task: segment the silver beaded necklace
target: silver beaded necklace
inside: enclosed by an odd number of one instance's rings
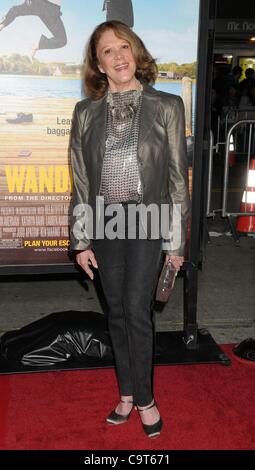
[[[110,112],[113,118],[117,121],[124,121],[133,117],[137,108],[138,102],[142,92],[143,88],[142,84],[139,82],[139,87],[134,90],[128,90],[124,92],[112,92],[108,89],[107,101],[109,105]]]

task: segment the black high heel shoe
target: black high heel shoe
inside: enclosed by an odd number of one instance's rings
[[[114,425],[125,423],[128,419],[132,411],[133,407],[132,407],[129,413],[125,415],[122,415],[115,412],[115,410],[114,409],[106,419],[106,421],[110,424],[116,424]],[[133,405],[133,401],[123,400],[119,400],[123,403],[132,403]]]
[[[160,416],[160,419],[155,423],[151,425],[147,425],[143,423],[142,424],[143,428],[145,432],[149,438],[155,438],[159,436],[163,426],[163,422]],[[157,406],[155,401],[153,399],[153,403],[142,409],[137,406],[136,408],[138,409],[139,413],[142,412],[146,411],[150,409],[155,406]]]

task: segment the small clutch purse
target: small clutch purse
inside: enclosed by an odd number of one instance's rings
[[[169,263],[164,263],[159,279],[156,292],[156,301],[163,302],[167,302],[172,292],[177,274],[177,270],[174,267],[171,262],[167,262]]]

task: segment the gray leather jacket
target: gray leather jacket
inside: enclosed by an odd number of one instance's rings
[[[143,84],[144,88],[143,95],[137,155],[143,189],[143,204],[148,205],[152,203],[159,205],[165,203],[181,205],[181,244],[176,248],[163,250],[170,254],[183,255],[186,241],[186,232],[190,209],[190,204],[188,188],[188,165],[185,132],[184,106],[181,98],[175,95],[156,90],[147,84]],[[104,152],[106,121],[106,93],[101,99],[94,101],[88,98],[77,103],[74,110],[71,140],[71,161],[73,176],[73,189],[71,213],[78,204],[88,204],[95,213],[96,197],[99,193]],[[71,250],[85,250],[91,245],[84,229],[84,236],[76,239],[74,227],[80,216],[71,216]]]

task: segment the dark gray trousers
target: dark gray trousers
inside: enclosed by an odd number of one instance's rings
[[[162,240],[133,239],[99,239],[92,242],[92,246],[97,260],[99,273],[104,294],[109,308],[108,315],[108,325],[113,348],[120,391],[120,395],[133,395],[135,403],[141,406],[149,404],[153,397],[153,363],[155,339],[155,332],[153,308],[153,297],[158,277],[162,252]]]

